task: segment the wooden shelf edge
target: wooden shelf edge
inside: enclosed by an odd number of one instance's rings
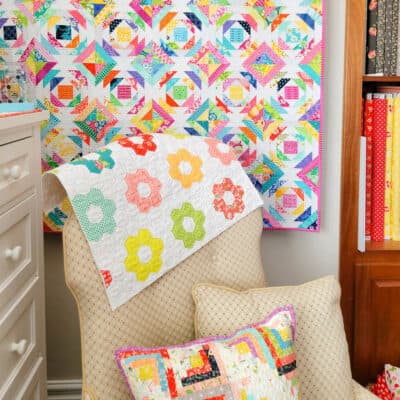
[[[363,78],[363,82],[382,83],[399,83],[400,85],[400,76],[378,76],[364,75]]]
[[[384,240],[386,241],[380,242],[370,241],[366,241],[366,250],[367,252],[380,251],[400,251],[400,241]]]

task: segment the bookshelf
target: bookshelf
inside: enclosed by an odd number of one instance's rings
[[[388,240],[386,240],[382,242],[366,241],[366,251],[400,251],[400,242],[396,241]]]
[[[381,372],[385,362],[400,366],[400,282],[400,243],[388,240],[381,242],[366,242],[365,252],[361,253],[357,249],[358,188],[359,180],[359,160],[362,106],[362,93],[380,85],[400,85],[400,76],[365,76],[364,71],[366,17],[367,13],[365,0],[347,0],[345,56],[344,95],[342,146],[341,224],[340,231],[340,268],[339,272],[342,289],[341,303],[352,362],[353,377],[363,384],[375,381],[377,374]]]
[[[377,76],[363,75],[362,80],[367,83],[368,82],[376,83],[395,84],[399,84],[400,82],[400,76]]]

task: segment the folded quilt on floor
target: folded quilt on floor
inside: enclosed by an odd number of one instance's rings
[[[125,137],[105,147],[46,173],[43,178],[44,200],[45,211],[53,209],[67,196],[84,233],[103,281],[112,309],[116,309],[215,237],[255,209],[262,206],[262,200],[228,146],[215,139],[185,135],[156,134]]]

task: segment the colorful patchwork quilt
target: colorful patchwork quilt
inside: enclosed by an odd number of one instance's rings
[[[52,209],[64,199],[67,195],[87,240],[113,310],[124,303],[239,220],[258,207],[262,207],[262,200],[229,146],[214,138],[195,137],[188,135],[150,135],[146,134],[123,138],[86,156],[47,172],[43,178],[44,200],[45,210]]]
[[[299,400],[298,381],[296,374],[296,355],[294,346],[295,332],[295,317],[293,307],[287,306],[275,310],[263,321],[238,330],[230,336],[205,338],[185,344],[158,348],[148,348],[128,347],[117,350],[115,354],[118,365],[130,390],[133,399],[140,400]]]
[[[38,107],[50,110],[50,120],[42,126],[42,166],[45,171],[84,155],[124,136],[171,132],[214,137],[230,145],[255,186],[264,199],[264,225],[266,229],[292,229],[318,231],[320,227],[319,199],[321,171],[321,89],[323,38],[323,0],[13,0],[3,0],[0,11],[0,61],[21,63],[36,89]],[[54,231],[63,225],[67,212],[65,204],[57,207],[46,216],[46,224]]]

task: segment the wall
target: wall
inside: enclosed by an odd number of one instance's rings
[[[323,158],[322,211],[321,233],[283,232],[265,232],[262,239],[263,258],[270,284],[276,285],[301,283],[326,274],[338,274],[339,242],[340,188],[342,101],[345,0],[327,1],[327,36],[325,76],[325,98]],[[76,379],[80,377],[80,362],[79,333],[76,309],[74,301],[65,286],[62,262],[62,248],[61,237],[54,235],[46,235],[45,245],[46,278],[47,292],[46,296],[48,364],[48,379]]]
[[[61,235],[55,234],[45,234],[45,274],[46,296],[46,314],[47,360],[48,380],[69,379],[76,379],[80,378],[81,371],[80,354],[80,340],[78,316],[76,304],[71,294],[65,284],[62,257],[63,259],[63,252]]]

